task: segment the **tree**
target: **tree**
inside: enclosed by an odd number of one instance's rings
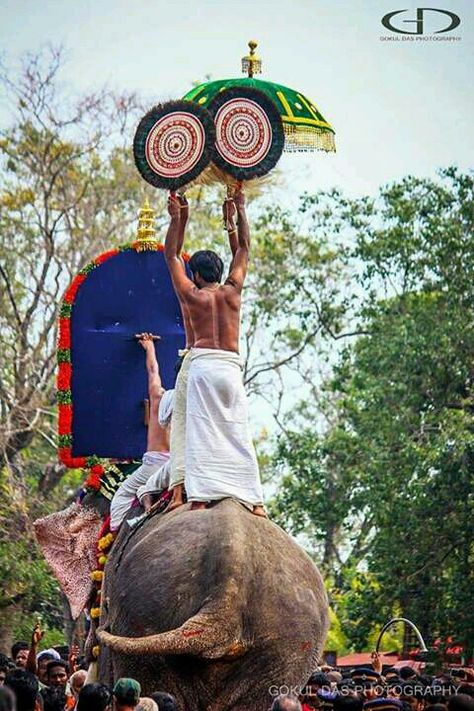
[[[26,55],[19,73],[3,69],[2,80],[11,104],[12,122],[0,133],[0,344],[3,356],[0,371],[0,485],[4,494],[0,510],[0,559],[6,582],[4,595],[1,599],[3,628],[0,633],[5,648],[17,616],[37,612],[43,595],[51,599],[55,586],[35,545],[31,527],[34,519],[71,501],[79,474],[68,473],[56,462],[55,360],[56,326],[62,294],[73,277],[92,257],[118,243],[133,240],[137,212],[146,194],[157,211],[157,229],[162,233],[167,222],[166,195],[147,187],[134,167],[130,148],[134,124],[145,109],[138,95],[120,95],[105,89],[83,97],[69,96],[60,82],[62,51],[51,48],[36,55]],[[315,246],[311,231],[300,231],[289,213],[268,204],[253,232],[255,258],[245,297],[244,334],[247,384],[252,396],[268,397],[268,392],[280,391],[274,402],[276,414],[282,401],[282,369],[298,364],[325,324],[338,316],[333,303],[337,256],[324,245]],[[224,244],[221,219],[221,191],[195,187],[189,191],[192,213],[186,249],[213,247],[221,251]],[[308,308],[297,288],[317,284],[313,291],[320,314],[314,305]],[[304,266],[297,285],[293,277]],[[286,308],[290,298],[293,311]]]
[[[285,473],[276,506],[292,531],[309,530],[310,540],[336,542],[336,551],[328,565],[334,580],[334,598],[344,595],[344,629],[356,648],[364,647],[370,634],[371,622],[381,623],[398,610],[415,620],[429,639],[452,634],[467,650],[474,647],[474,619],[469,612],[468,596],[473,584],[474,529],[473,524],[474,441],[472,352],[474,347],[473,288],[474,248],[472,238],[474,205],[472,177],[451,169],[441,171],[439,182],[409,177],[382,190],[377,200],[348,201],[337,195],[332,212],[334,222],[351,240],[346,251],[347,263],[357,276],[356,286],[359,305],[353,316],[364,332],[341,352],[332,376],[326,381],[328,428],[319,437],[307,426],[279,438],[275,460]]]

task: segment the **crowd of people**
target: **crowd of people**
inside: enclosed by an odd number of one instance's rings
[[[77,649],[73,648],[66,662],[53,647],[37,653],[34,633],[31,646],[25,642],[17,642],[12,646],[11,657],[0,653],[0,711],[113,711],[179,711],[174,696],[163,691],[157,691],[147,697],[142,697],[140,684],[132,678],[119,678],[112,688],[97,682],[88,683],[88,672],[84,660],[76,656]]]
[[[383,668],[378,656],[374,655],[372,667],[342,670],[332,667],[323,667],[315,671],[304,687],[273,686],[269,688],[270,711],[474,711],[474,670],[463,669],[435,675],[417,674],[410,665],[399,668]],[[97,682],[89,683],[86,665],[73,646],[66,662],[54,648],[38,651],[38,635],[33,632],[32,643],[18,642],[12,646],[11,657],[0,655],[0,711],[178,711],[177,701],[171,694],[159,690],[142,698],[140,683],[132,678],[119,678],[112,688]],[[249,711],[253,708],[249,698]]]

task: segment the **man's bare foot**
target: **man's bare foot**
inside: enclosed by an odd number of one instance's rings
[[[173,488],[172,493],[172,499],[163,513],[167,513],[172,511],[184,504],[183,496],[184,492],[184,485],[180,484]]]
[[[253,515],[260,516],[258,517],[268,518],[268,516],[263,506],[254,506],[252,511]]]
[[[190,511],[191,510],[201,510],[206,508],[206,502],[192,502]]]

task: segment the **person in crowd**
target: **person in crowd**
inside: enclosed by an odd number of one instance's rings
[[[14,668],[14,664],[8,656],[0,653],[0,687],[4,685],[6,676],[9,671]]]
[[[305,686],[302,690],[300,696],[300,701],[302,704],[303,711],[306,711],[321,707],[321,699],[318,698],[318,693],[323,690],[327,692],[331,691],[331,683],[326,674],[320,671],[316,671],[310,676]]]
[[[76,711],[111,711],[112,705],[112,693],[106,685],[99,683],[89,683],[91,684],[86,684],[80,689]]]
[[[141,697],[137,706],[136,707],[136,711],[158,711],[158,707],[154,700],[149,697]]]
[[[341,683],[342,679],[342,675],[339,671],[335,670],[330,670],[326,672],[326,674],[327,678],[330,683],[332,691],[336,689],[338,684]]]
[[[351,678],[355,686],[355,689],[360,692],[364,699],[364,701],[369,701],[377,696],[381,688],[382,677],[380,673],[369,667],[361,667],[351,671]]]
[[[282,694],[277,697],[274,700],[271,707],[271,711],[302,711],[302,706],[296,695],[290,694],[286,695]]]
[[[457,690],[458,695],[459,694],[466,694],[469,696],[474,697],[474,683],[468,684],[470,683],[464,683],[459,686]]]
[[[416,678],[413,678],[408,681],[406,680],[401,683],[400,687],[401,691],[399,699],[409,705],[411,711],[423,711],[425,706],[426,696],[423,685],[418,682]]]
[[[16,711],[16,706],[15,697],[12,691],[7,686],[2,686],[0,689],[0,711]]]
[[[415,670],[411,667],[407,665],[400,668],[399,667],[398,673],[399,677],[403,680],[415,680],[417,677]]]
[[[334,701],[333,706],[334,711],[362,711],[363,705],[363,700],[361,696],[354,692],[349,691],[348,693],[342,693],[337,695]]]
[[[113,694],[115,701],[115,707],[116,711],[134,711],[136,708],[139,702],[141,691],[141,686],[135,679],[125,677],[118,679],[113,690]]]
[[[47,666],[49,662],[54,661],[59,661],[61,658],[57,651],[53,649],[44,650],[37,655],[36,662],[36,674],[40,682],[40,686],[48,686],[47,671]],[[29,669],[31,671],[33,670]]]
[[[43,704],[43,711],[63,711],[66,707],[67,699],[64,687],[59,686],[44,687],[40,692]]]
[[[5,684],[14,694],[16,701],[17,711],[42,711],[42,705],[41,698],[39,694],[39,682],[35,675],[21,668],[15,668],[8,673]]]
[[[61,687],[65,690],[68,680],[69,672],[68,663],[61,659],[55,660],[57,659],[47,662],[46,672],[47,686]]]
[[[403,711],[404,707],[403,702],[397,699],[393,698],[387,698],[379,696],[370,700],[365,703],[363,707],[364,711]]]
[[[78,671],[74,672],[71,676],[69,680],[71,692],[76,702],[77,702],[80,692],[85,683],[87,675],[87,671],[83,669],[79,669]]]
[[[447,701],[447,705],[448,711],[474,711],[474,699],[472,696],[465,694],[459,694],[459,693],[449,697]]]
[[[19,641],[12,645],[11,652],[11,657],[14,662],[16,667],[26,669],[29,651],[29,644],[24,641]]]
[[[158,711],[178,711],[178,708],[176,700],[174,696],[165,692],[159,691],[151,694],[150,697],[154,700],[158,707]]]

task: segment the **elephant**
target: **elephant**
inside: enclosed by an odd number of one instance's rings
[[[187,504],[171,512],[148,516],[132,529],[124,522],[107,560],[102,591],[102,612],[98,631],[102,660],[109,659],[109,672],[101,665],[103,682],[129,675],[140,682],[143,696],[161,689],[175,695],[181,711],[266,711],[280,687],[302,687],[319,662],[328,627],[328,603],[322,578],[314,563],[292,538],[270,520],[255,516],[243,505],[233,499],[224,499],[203,510],[191,510]]]

